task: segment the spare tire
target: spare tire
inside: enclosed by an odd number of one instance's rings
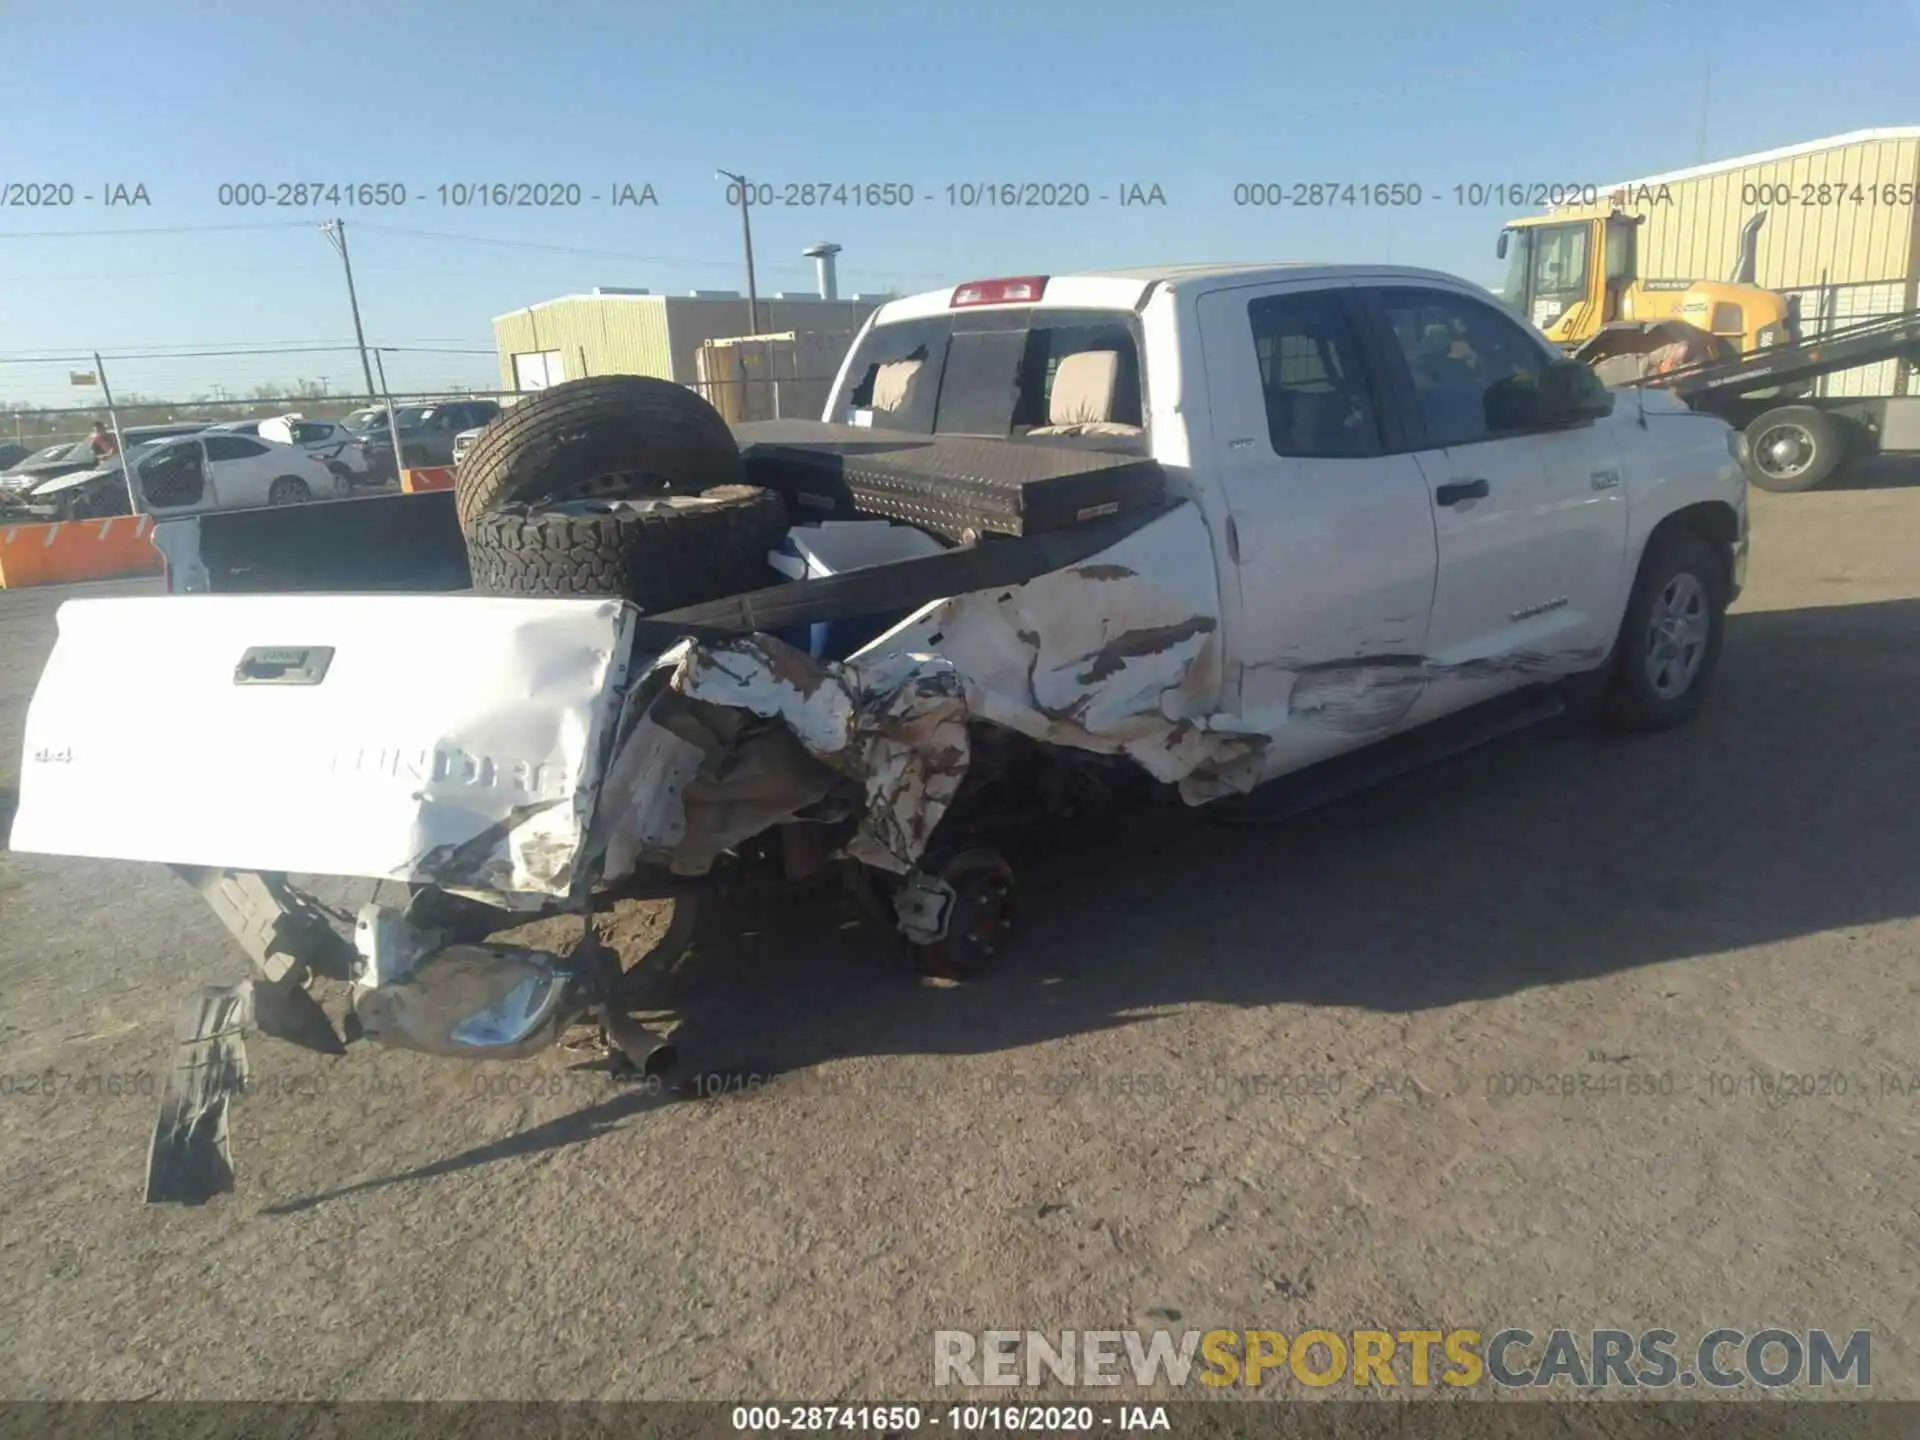
[[[463,530],[471,527],[482,513],[508,503],[689,493],[745,482],[745,471],[734,436],[719,413],[699,395],[679,384],[651,377],[617,375],[583,379],[552,386],[508,410],[483,430],[463,459],[455,478],[456,507]]]
[[[658,613],[780,583],[765,557],[782,542],[789,522],[785,501],[776,492],[749,486],[723,486],[703,494],[628,501],[587,500],[542,506],[510,504],[477,516],[466,537],[474,590],[488,595],[615,596],[628,600],[647,613]]]

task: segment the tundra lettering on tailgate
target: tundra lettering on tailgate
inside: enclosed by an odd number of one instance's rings
[[[426,783],[512,791],[534,798],[557,798],[567,793],[558,766],[548,763],[471,754],[456,747],[443,745],[430,749],[365,747],[331,756],[329,772],[340,777],[405,778]]]

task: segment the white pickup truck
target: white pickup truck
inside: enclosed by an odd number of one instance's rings
[[[167,1098],[148,1179],[154,1200],[222,1182],[225,1089],[243,1023],[326,1050],[345,1048],[309,985],[319,975],[348,985],[347,1035],[454,1055],[530,1054],[575,1019],[596,1015],[616,1052],[653,1066],[666,1049],[630,1019],[628,977],[592,937],[592,909],[612,892],[684,893],[759,863],[790,880],[839,866],[929,956],[966,973],[995,951],[1011,921],[1012,870],[970,828],[1015,766],[1017,796],[1084,794],[1086,776],[1124,776],[1193,804],[1247,805],[1247,792],[1320,794],[1538,718],[1572,699],[1628,728],[1657,731],[1692,717],[1713,678],[1727,606],[1743,584],[1749,525],[1736,431],[1658,392],[1611,391],[1480,288],[1442,274],[1400,266],[1193,266],[972,282],[883,305],[851,348],[821,422],[741,428],[750,481],[783,489],[789,507],[915,521],[906,557],[651,614],[542,566],[516,595],[212,595],[70,601],[29,714],[13,849],[167,863],[200,889],[257,962],[253,981],[194,997],[182,1019],[183,1078]],[[625,503],[546,494],[508,526],[550,560],[572,527],[676,523],[705,502],[698,495]],[[365,906],[344,937],[293,875],[409,884],[407,907]],[[586,916],[580,946],[567,955],[484,944],[490,934],[541,908]],[[808,623],[879,615],[852,645],[807,648]],[[560,385],[515,410],[526,435],[570,403]]]

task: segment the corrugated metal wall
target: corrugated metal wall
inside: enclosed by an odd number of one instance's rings
[[[1920,140],[1898,139],[1864,142],[1650,187],[1652,196],[1630,186],[1625,211],[1647,216],[1639,237],[1639,270],[1643,279],[1729,279],[1736,262],[1741,228],[1758,210],[1768,211],[1758,243],[1758,283],[1778,290],[1821,285],[1914,280],[1916,273],[1916,184],[1920,184]],[[1605,195],[1600,206],[1566,211],[1569,216],[1606,213]]]
[[[514,388],[514,353],[559,352],[565,379],[613,373],[651,375],[673,379],[668,339],[667,296],[611,296],[607,297],[567,297],[497,318],[494,325],[504,387]]]
[[[1901,281],[1877,283],[1785,288],[1783,293],[1800,297],[1802,331],[1811,338],[1847,326],[1861,324],[1912,308],[1908,286]],[[1899,360],[1891,360],[1820,378],[1815,394],[1826,396],[1861,396],[1920,395],[1920,374],[1904,373]]]
[[[697,359],[701,346],[709,340],[734,338],[753,333],[747,329],[747,303],[745,299],[697,299],[689,297],[670,297],[667,306],[672,377],[688,384],[698,380]],[[770,300],[764,297],[759,301],[757,333],[816,332],[856,332],[878,304],[872,301]]]
[[[1683,180],[1627,187],[1623,210],[1647,217],[1638,237],[1638,269],[1642,280],[1729,280],[1735,271],[1741,228],[1760,210],[1768,212],[1758,236],[1756,281],[1765,287],[1802,297],[1802,323],[1809,333],[1872,320],[1920,307],[1920,138],[1866,140]],[[1909,367],[1891,361],[1827,378],[1821,392],[1838,396],[1917,393]],[[1607,213],[1607,195],[1599,206],[1567,209],[1568,217]]]
[[[697,355],[697,390],[731,423],[779,418],[818,419],[824,410],[831,384],[855,337],[849,332],[801,332],[761,339],[729,338],[704,342]]]
[[[697,358],[701,345],[708,340],[741,336],[747,329],[747,300],[657,296],[563,297],[494,320],[503,388],[514,389],[514,354],[558,351],[566,379],[614,373],[652,375],[692,385],[698,379]],[[870,301],[763,300],[759,304],[761,332],[810,331],[847,332],[856,331],[878,304]]]

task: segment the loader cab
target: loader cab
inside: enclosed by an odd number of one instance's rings
[[[1496,254],[1508,263],[1502,298],[1554,341],[1571,349],[1605,325],[1623,317],[1623,294],[1632,284],[1636,275],[1638,217],[1616,214],[1574,220],[1513,222],[1500,233]]]

